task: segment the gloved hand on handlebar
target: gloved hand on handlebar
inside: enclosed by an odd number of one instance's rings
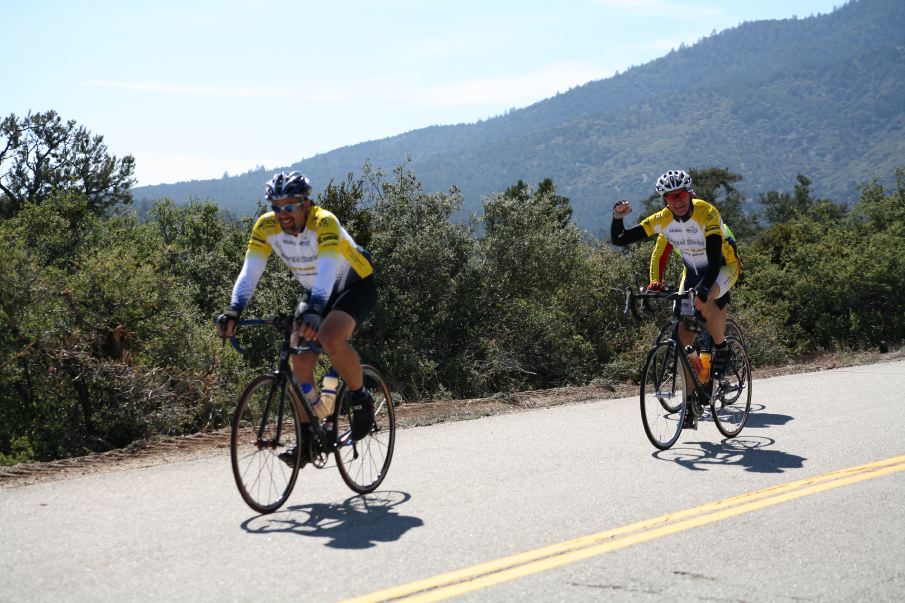
[[[236,322],[239,318],[240,314],[240,310],[229,309],[219,315],[216,321],[216,329],[218,334],[222,337],[233,337]]]
[[[301,335],[307,339],[315,339],[322,320],[321,315],[323,308],[318,305],[314,305],[310,304],[306,301],[300,301],[295,312],[295,317],[296,325]]]
[[[650,282],[647,286],[646,290],[650,292],[659,292],[664,290],[664,286],[662,282],[657,280],[655,280]]]
[[[700,300],[702,303],[706,303],[710,292],[710,288],[702,285],[697,285],[694,289],[696,298]]]

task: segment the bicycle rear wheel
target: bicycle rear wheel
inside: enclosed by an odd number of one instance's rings
[[[671,341],[657,343],[648,354],[642,374],[640,396],[642,420],[647,437],[654,446],[660,449],[667,449],[673,445],[680,435],[687,408],[685,393],[685,375],[675,342]]]
[[[273,375],[262,375],[253,380],[241,395],[233,419],[231,438],[231,463],[237,487],[244,501],[254,510],[262,514],[274,512],[286,502],[294,486],[299,472],[300,455],[296,453],[294,466],[288,466],[278,455],[299,444],[301,430],[297,407],[288,390],[286,381],[279,380]],[[282,405],[282,421],[279,413]]]
[[[726,341],[729,347],[729,362],[723,375],[714,375],[714,392],[711,398],[711,408],[713,417],[717,427],[722,434],[728,438],[737,436],[742,430],[747,420],[749,414],[752,394],[750,364],[743,342],[735,337],[727,337]]]
[[[336,446],[335,455],[338,469],[344,481],[353,491],[362,494],[374,491],[385,478],[392,459],[395,441],[395,417],[392,396],[380,373],[373,366],[363,365],[364,385],[374,399],[375,409],[375,426],[365,438],[356,442],[351,439],[351,395],[344,382],[337,395],[337,401],[333,417],[336,433]]]

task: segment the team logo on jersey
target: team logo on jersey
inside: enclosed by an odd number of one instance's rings
[[[297,265],[307,263],[312,263],[316,261],[317,257],[316,255],[295,255],[281,254],[281,257],[289,264]]]

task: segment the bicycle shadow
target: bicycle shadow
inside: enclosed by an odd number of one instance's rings
[[[783,473],[789,470],[802,468],[807,458],[777,450],[768,449],[776,443],[774,439],[761,436],[743,436],[732,439],[727,439],[717,443],[711,441],[687,442],[685,446],[655,452],[652,456],[661,460],[667,460],[694,471],[706,471],[708,465],[733,466],[743,467],[747,472],[766,473]],[[698,448],[693,448],[689,446],[697,444]]]
[[[271,514],[256,516],[245,521],[240,525],[247,533],[256,534],[293,533],[303,536],[328,539],[324,546],[342,549],[365,549],[374,547],[380,542],[398,541],[408,530],[423,526],[424,521],[416,517],[401,515],[393,508],[410,500],[411,495],[404,492],[386,491],[351,497],[340,503],[319,503],[291,506]]]
[[[766,407],[761,404],[752,404],[750,412],[744,429],[753,428],[760,429],[784,425],[794,420],[794,417],[787,415],[773,413],[763,412]]]

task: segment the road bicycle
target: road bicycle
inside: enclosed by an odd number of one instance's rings
[[[323,352],[314,341],[293,345],[293,316],[277,315],[269,318],[238,320],[235,327],[272,326],[283,336],[276,370],[260,375],[251,381],[239,398],[232,423],[230,447],[232,469],[238,489],[244,501],[253,509],[262,514],[274,512],[282,506],[291,494],[302,466],[308,463],[319,469],[327,466],[330,455],[334,456],[341,478],[354,491],[361,494],[373,492],[385,478],[392,459],[395,441],[395,415],[392,395],[380,372],[371,365],[363,364],[364,385],[373,397],[375,408],[375,423],[368,435],[358,441],[351,439],[351,395],[345,383],[340,380],[332,413],[322,424],[306,399],[289,363],[291,354]],[[230,341],[241,354],[245,352],[233,336]],[[332,423],[332,429],[324,429],[327,423]]]
[[[658,338],[647,354],[641,376],[640,395],[642,421],[647,437],[654,446],[660,449],[668,449],[677,441],[685,424],[686,414],[691,413],[691,424],[695,427],[709,405],[710,414],[720,432],[727,438],[736,437],[744,428],[750,409],[752,391],[750,363],[744,340],[730,331],[727,323],[728,364],[722,373],[713,372],[702,380],[689,355],[695,353],[695,348],[687,349],[679,341],[679,327],[683,324],[692,331],[699,334],[705,331],[702,318],[697,315],[683,315],[682,300],[694,301],[694,290],[683,292],[675,291],[626,293],[627,304],[634,304],[635,299],[660,299],[674,302],[673,315],[668,322],[668,336]],[[705,345],[697,349],[712,354],[712,341],[709,336],[697,338],[695,346]]]

